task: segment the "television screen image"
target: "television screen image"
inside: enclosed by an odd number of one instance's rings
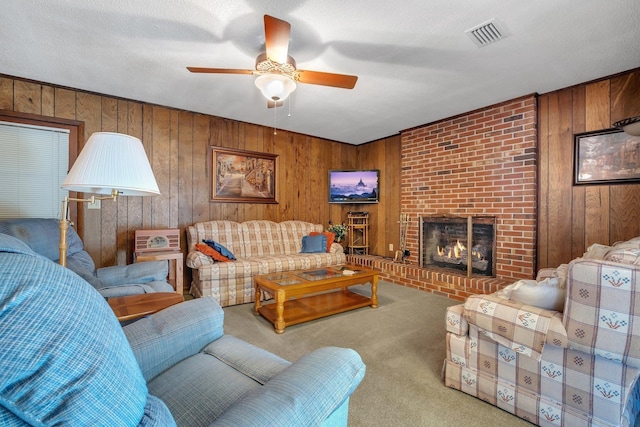
[[[379,170],[333,170],[329,172],[329,203],[377,203],[379,199]]]

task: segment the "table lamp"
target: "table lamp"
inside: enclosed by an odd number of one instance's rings
[[[157,184],[143,146],[138,138],[124,134],[105,132],[98,132],[91,135],[69,172],[62,185],[63,189],[85,193],[99,194],[104,196],[92,196],[88,198],[76,198],[64,197],[60,214],[60,240],[59,245],[60,265],[66,266],[67,248],[67,233],[69,225],[68,210],[69,201],[94,203],[98,200],[116,199],[120,196],[147,196],[160,194]]]

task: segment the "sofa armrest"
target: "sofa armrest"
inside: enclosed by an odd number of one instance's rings
[[[213,265],[215,262],[211,257],[205,254],[194,249],[193,251],[189,252],[186,258],[186,266],[193,269],[197,269],[202,266],[209,265]]]
[[[464,304],[460,304],[456,305],[450,306],[446,308],[445,326],[446,332],[450,332],[460,336],[467,335],[469,328],[468,322],[464,317]]]
[[[330,249],[330,253],[344,253],[344,247],[339,243],[335,242],[331,245]]]
[[[153,261],[137,263],[124,266],[119,266],[105,267],[97,269],[96,274],[97,278],[101,281],[104,286],[116,286],[128,284],[142,284],[155,281],[166,281],[168,274],[168,261],[163,260],[159,261]]]
[[[567,347],[567,340],[566,333],[562,324],[562,313],[528,305],[500,297],[495,294],[486,295],[471,295],[464,304],[464,317],[470,325],[476,325],[484,334],[500,344],[520,353],[537,358],[541,355],[544,345],[548,342],[561,347]]]
[[[201,351],[205,346],[223,335],[223,328],[224,312],[217,302],[210,297],[206,297],[184,302],[173,306],[123,327],[126,336],[147,382],[165,370],[182,360]]]
[[[360,357],[354,350],[334,347],[324,347],[307,354],[267,382],[264,386],[255,388],[235,403],[211,425],[216,426],[236,426],[240,425],[263,426],[318,426],[346,402],[364,377],[365,366]]]

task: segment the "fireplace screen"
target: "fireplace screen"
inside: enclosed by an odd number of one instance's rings
[[[471,275],[495,276],[495,264],[494,260],[495,248],[495,217],[456,217],[442,216],[438,217],[420,217],[421,238],[420,247],[420,267],[439,267],[461,271]]]

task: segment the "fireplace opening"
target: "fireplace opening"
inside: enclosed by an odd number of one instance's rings
[[[420,251],[419,258],[421,267],[437,267],[454,270],[466,273],[469,277],[476,275],[495,277],[495,263],[494,256],[496,252],[495,241],[495,217],[489,217],[429,216],[422,216],[420,220]]]

